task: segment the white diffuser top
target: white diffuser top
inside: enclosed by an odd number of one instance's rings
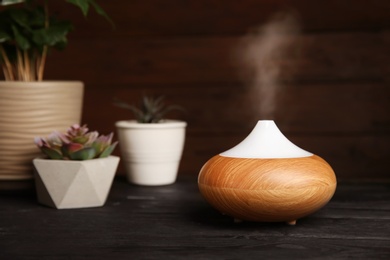
[[[246,158],[292,158],[313,156],[313,154],[300,148],[287,139],[278,128],[273,120],[260,120],[250,134],[240,143],[234,147],[220,154],[220,155],[225,157]]]

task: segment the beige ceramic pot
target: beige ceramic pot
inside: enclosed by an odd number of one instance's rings
[[[11,186],[17,183],[33,179],[33,174],[32,159],[39,156],[40,152],[36,147],[33,141],[35,136],[46,136],[55,130],[64,131],[71,125],[75,123],[80,123],[82,110],[83,90],[83,83],[75,81],[54,81],[32,82],[15,82],[1,81],[0,86],[0,188]]]
[[[296,220],[306,216],[322,208],[332,197],[336,188],[336,177],[330,165],[319,157],[300,148],[291,143],[279,130],[273,121],[265,120],[259,122],[247,138],[235,147],[212,158],[204,165],[200,172],[198,181],[200,191],[207,201],[218,210],[239,220],[270,222],[287,222],[294,225]]]

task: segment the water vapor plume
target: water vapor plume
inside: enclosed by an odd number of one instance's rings
[[[287,78],[292,71],[283,65],[291,54],[292,52],[296,52],[298,45],[298,37],[300,32],[300,28],[297,17],[294,14],[280,13],[272,17],[265,25],[257,28],[244,37],[240,43],[237,54],[241,70],[241,75],[250,89],[250,98],[255,112],[259,114],[262,119],[273,119],[278,101],[278,94],[283,84],[282,79]]]

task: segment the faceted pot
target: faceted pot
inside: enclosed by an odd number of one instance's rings
[[[122,156],[122,160],[126,170],[126,175],[128,182],[138,185],[153,186],[166,185],[174,183],[176,179],[185,141],[186,122],[174,120],[167,120],[157,123],[139,123],[133,120],[121,121],[116,122],[116,126],[118,133],[119,144]]]
[[[59,209],[85,208],[94,207],[99,207],[104,205],[108,196],[116,171],[120,158],[115,156],[108,156],[110,157],[82,161],[60,160],[45,159],[37,158],[33,160],[35,170],[35,181],[38,200],[41,204]]]
[[[231,149],[213,157],[201,168],[198,178],[198,183],[200,191],[205,199],[214,207],[221,212],[239,220],[266,222],[286,222],[290,224],[295,224],[297,219],[304,217],[320,209],[332,198],[337,184],[334,172],[328,163],[318,156],[304,150],[291,143],[280,131],[272,120],[260,120],[249,136],[239,144]]]

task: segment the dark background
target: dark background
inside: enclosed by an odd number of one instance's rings
[[[293,77],[282,78],[283,87],[279,94],[277,107],[270,119],[274,119],[284,134],[297,145],[326,159],[333,167],[339,180],[390,179],[389,165],[390,145],[390,87],[389,83],[390,63],[390,0],[315,0],[221,0],[111,0],[99,1],[115,22],[115,31],[100,17],[92,14],[86,21],[77,9],[61,3],[54,3],[53,12],[60,10],[63,17],[72,17],[76,28],[71,34],[68,48],[63,52],[53,52],[48,60],[45,78],[59,80],[80,80],[85,83],[86,89],[84,101],[83,122],[102,133],[115,132],[115,121],[133,118],[128,112],[112,105],[112,98],[119,97],[131,103],[137,103],[144,93],[151,95],[164,94],[167,102],[181,105],[187,109],[187,114],[177,114],[170,116],[188,121],[186,144],[179,174],[197,174],[204,162],[212,156],[228,149],[240,142],[263,116],[248,104],[253,101],[252,89],[240,79],[240,65],[231,58],[243,36],[252,28],[265,24],[274,13],[282,11],[292,11],[299,15],[303,31],[299,38],[302,47],[300,55],[294,55],[277,60],[284,70],[294,69],[295,73]],[[257,102],[262,102],[263,96]]]

